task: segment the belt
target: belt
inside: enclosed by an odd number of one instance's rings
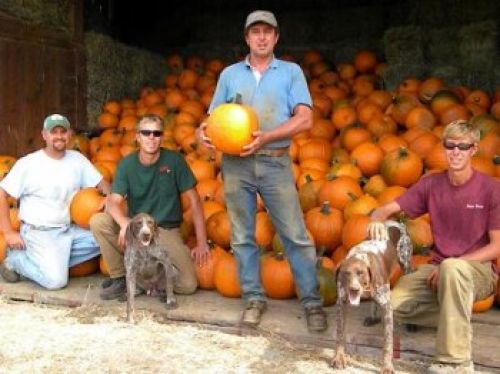
[[[288,152],[288,147],[283,147],[285,148],[265,149],[261,149],[255,152],[255,155],[269,156],[272,157],[279,157],[283,155]]]

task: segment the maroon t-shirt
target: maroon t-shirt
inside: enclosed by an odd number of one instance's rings
[[[419,182],[414,185],[403,195],[396,199],[402,210],[413,219],[428,212],[431,218],[431,228],[434,239],[435,251],[433,262],[438,264],[444,259],[450,257],[457,257],[489,244],[488,230],[500,230],[500,181],[474,170],[471,179],[461,186],[454,186],[450,183],[447,172],[436,173],[422,178]]]

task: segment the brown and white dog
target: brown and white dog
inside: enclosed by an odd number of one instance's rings
[[[362,299],[369,299],[373,301],[371,316],[366,318],[364,322],[365,326],[373,325],[381,320],[377,315],[377,305],[384,311],[384,347],[382,373],[386,374],[394,372],[393,363],[393,313],[390,301],[390,290],[389,277],[392,266],[398,262],[406,274],[411,272],[411,259],[413,248],[404,224],[393,221],[384,221],[389,240],[366,240],[353,247],[337,269],[337,290],[338,296],[336,353],[331,365],[342,370],[347,366],[348,356],[345,351],[345,329],[347,305],[358,305]]]
[[[177,270],[171,262],[165,247],[159,244],[158,235],[158,227],[153,217],[144,213],[138,213],[128,224],[125,236],[126,247],[124,257],[126,272],[127,300],[127,318],[128,322],[133,322],[134,318],[134,304],[136,293],[136,285],[147,293],[153,296],[159,296],[161,300],[165,302],[168,309],[175,308],[177,304],[175,296],[173,292],[174,286],[174,281],[177,274]]]

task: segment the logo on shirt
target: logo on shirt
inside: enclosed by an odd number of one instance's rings
[[[484,205],[478,204],[477,203],[475,204],[467,203],[466,206],[467,209],[484,209]]]
[[[163,165],[159,167],[159,173],[162,174],[167,174],[171,172],[171,169],[167,166],[169,165]]]

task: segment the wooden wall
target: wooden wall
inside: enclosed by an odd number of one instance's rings
[[[85,52],[83,44],[83,19],[82,2],[75,0],[69,8],[70,33],[47,29],[22,20],[0,11],[0,154],[7,154],[20,157],[44,145],[40,134],[44,117],[52,113],[59,113],[67,116],[74,128],[85,128],[86,120],[85,79]]]

